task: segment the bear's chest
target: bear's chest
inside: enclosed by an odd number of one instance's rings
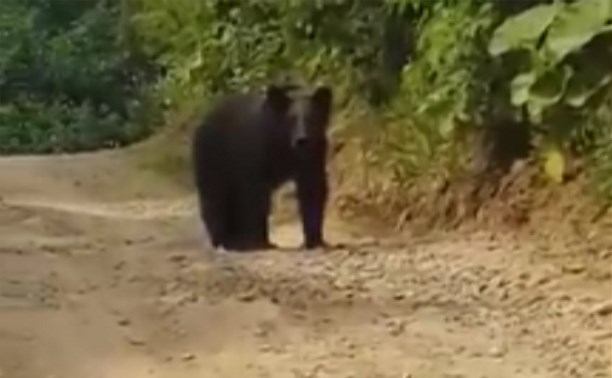
[[[266,179],[274,186],[278,185],[292,177],[297,168],[298,162],[297,156],[291,148],[281,148],[283,149],[270,150],[266,157],[264,167]]]

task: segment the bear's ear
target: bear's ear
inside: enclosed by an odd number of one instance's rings
[[[290,99],[285,88],[274,85],[270,85],[266,91],[266,98],[265,103],[269,106],[274,110],[283,113],[287,111],[289,107],[290,103]]]
[[[318,121],[326,127],[328,125],[332,109],[333,95],[331,88],[325,85],[321,85],[316,88],[313,93],[311,97],[312,104],[312,108],[315,114]]]

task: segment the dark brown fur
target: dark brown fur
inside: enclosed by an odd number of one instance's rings
[[[234,250],[252,250],[273,247],[269,240],[268,219],[271,209],[271,197],[274,190],[289,180],[295,180],[304,236],[304,247],[313,248],[324,245],[323,230],[324,211],[328,193],[326,166],[328,141],[326,135],[330,117],[332,98],[331,90],[321,86],[309,95],[294,89],[271,86],[263,93],[236,94],[221,99],[212,109],[195,132],[192,153],[195,180],[199,198],[201,216],[214,246]]]

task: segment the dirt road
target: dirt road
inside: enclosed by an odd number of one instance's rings
[[[290,248],[300,242],[297,224],[288,223],[276,226],[274,239],[287,249],[246,255],[207,253],[191,196],[151,175],[141,172],[118,152],[67,157],[0,158],[0,378],[280,377],[499,378],[522,377],[611,377],[612,312],[610,267],[577,263],[567,256],[589,253],[581,246],[560,250],[551,245],[538,245],[513,238],[485,234],[450,236],[434,240],[413,240],[401,236],[374,238],[368,231],[330,220],[329,240],[346,243],[346,248],[310,253]],[[611,251],[593,251],[598,257]]]

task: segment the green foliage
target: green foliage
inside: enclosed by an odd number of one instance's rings
[[[458,124],[464,123],[476,116],[476,104],[486,89],[485,82],[481,81],[478,74],[479,67],[486,58],[486,52],[482,48],[481,40],[490,28],[493,18],[492,7],[473,1],[459,1],[450,5],[438,3],[432,7],[430,15],[426,16],[420,23],[414,62],[405,67],[402,78],[401,90],[392,103],[388,116],[390,138],[383,148],[391,160],[402,169],[397,169],[398,180],[402,181],[425,172],[435,171],[446,175],[445,169],[450,169],[457,160],[455,145],[455,129]]]
[[[383,116],[384,125],[377,130],[370,146],[379,162],[393,173],[398,182],[406,182],[418,175],[432,173],[447,176],[464,165],[468,154],[461,142],[464,130],[496,122],[500,114],[510,113],[517,121],[525,118],[534,125],[534,136],[543,129],[545,138],[534,139],[544,158],[544,168],[557,182],[563,179],[567,152],[594,150],[599,140],[590,130],[594,126],[584,118],[597,104],[598,93],[610,82],[609,53],[610,5],[608,0],[584,0],[573,2],[524,1],[518,6],[512,1],[459,1],[395,0],[384,2],[358,2],[350,0],[265,2],[247,1],[134,0],[135,27],[149,54],[155,56],[167,73],[162,82],[162,91],[172,104],[181,104],[185,99],[204,98],[229,91],[253,88],[285,77],[308,81],[328,81],[344,99],[354,97],[363,105],[382,86],[391,95],[380,109],[369,103],[369,111]],[[388,54],[407,47],[407,56],[397,76],[389,72]],[[389,39],[388,30],[392,23],[403,33],[402,38]]]
[[[149,52],[158,56],[158,61],[169,71],[163,84],[169,100],[177,103],[194,96],[204,98],[222,92],[258,87],[271,80],[281,80],[292,77],[298,80],[333,79],[336,86],[344,85],[353,88],[358,71],[365,72],[376,58],[379,46],[372,43],[380,29],[375,22],[385,8],[379,4],[361,3],[348,0],[324,1],[294,1],[286,2],[234,1],[196,2],[189,0],[166,1],[162,0],[142,0],[136,3],[137,13],[133,21]]]
[[[530,49],[533,45],[537,44],[540,37],[550,25],[554,19],[558,9],[558,3],[540,5],[535,7],[514,17],[508,19],[497,29],[490,42],[489,52],[494,55],[499,55],[515,49]]]
[[[97,114],[93,107],[85,102],[77,108],[59,103],[49,104],[31,103],[33,104],[20,104],[19,108],[12,106],[8,106],[0,111],[0,123],[11,127],[0,127],[0,139],[2,143],[0,147],[0,153],[19,153],[25,151],[34,153],[69,152],[106,147],[111,147],[129,142],[133,137],[130,127],[126,127],[116,113],[109,113],[104,116]]]
[[[593,111],[588,119],[587,125],[591,126],[587,129],[591,137],[594,141],[595,147],[585,152],[589,166],[588,166],[594,186],[603,199],[612,204],[612,86],[608,86],[604,91],[600,106]]]
[[[608,63],[612,60],[611,39],[612,3],[608,0],[582,0],[570,3],[555,3],[537,6],[507,20],[497,28],[489,45],[489,51],[493,56],[510,55],[518,59],[508,58],[506,68],[516,76],[510,81],[511,103],[518,109],[526,109],[530,122],[545,127],[545,169],[554,180],[561,181],[564,163],[563,158],[564,152],[575,140],[576,129],[586,124],[584,117],[597,104],[588,104],[601,89],[609,83],[612,77],[612,66]]]
[[[164,84],[170,99],[177,101],[196,95],[201,97],[242,87],[246,84],[258,82],[270,76],[269,71],[282,67],[282,56],[278,56],[278,61],[272,64],[279,50],[282,35],[278,31],[278,15],[273,14],[274,6],[264,2],[253,3],[249,6],[224,2],[196,2],[189,0],[166,1],[152,0],[142,2],[136,6],[138,10],[134,19],[137,29],[145,42],[149,52],[158,56],[159,61],[168,71],[167,80]],[[272,17],[270,22],[264,22],[268,17]]]
[[[149,67],[123,47],[117,32],[120,16],[117,4],[100,1],[71,3],[49,0],[5,0],[0,5],[0,72],[0,104],[3,110],[0,117],[0,151],[12,153],[88,150],[111,145],[120,145],[144,135],[151,125],[135,125],[136,120],[153,107],[153,96],[144,94]]]
[[[594,165],[593,170],[593,176],[595,187],[603,199],[609,203],[612,203],[612,133],[609,132],[606,138],[600,140],[600,148],[596,149],[593,155],[593,161]]]

